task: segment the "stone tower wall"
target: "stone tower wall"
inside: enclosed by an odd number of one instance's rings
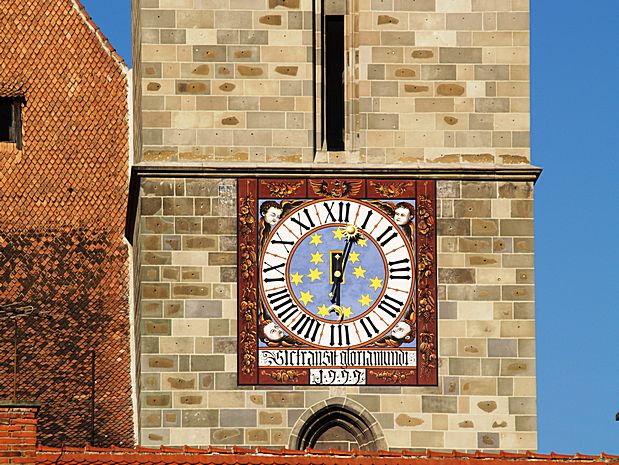
[[[320,57],[313,54],[312,28],[320,28],[320,2],[315,6],[316,21],[312,21],[312,0],[144,0],[140,2],[143,127],[143,161],[297,162],[412,163],[426,162],[439,163],[525,164],[529,162],[529,9],[527,0],[348,0],[346,17],[347,153],[323,153],[313,156],[313,128],[320,130],[320,92],[313,89],[312,63],[317,63],[316,86],[321,86]],[[314,122],[314,93],[318,118]]]
[[[529,165],[528,2],[520,0],[355,0],[346,4],[348,150],[341,152],[314,151],[314,125],[319,128],[320,99],[314,100],[321,73],[313,80],[313,27],[321,14],[310,0],[140,0],[142,147],[136,166],[140,191],[137,243],[140,251],[139,308],[141,331],[141,443],[146,444],[200,445],[219,444],[290,446],[307,411],[335,401],[358,406],[378,425],[385,448],[528,450],[536,448],[534,288],[533,283],[533,171]],[[236,177],[224,174],[232,169],[247,177],[276,164],[309,177],[313,168],[333,166],[333,177],[343,168],[357,168],[370,177],[377,168],[419,169],[419,176],[431,177],[440,172],[437,191],[439,383],[437,387],[242,387],[237,385]]]

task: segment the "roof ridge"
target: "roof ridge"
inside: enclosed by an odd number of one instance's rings
[[[81,2],[81,0],[69,0],[73,6],[80,14],[85,22],[93,31],[103,46],[109,54],[126,73],[128,72],[130,68],[121,56],[120,56],[107,37],[95,22]]]

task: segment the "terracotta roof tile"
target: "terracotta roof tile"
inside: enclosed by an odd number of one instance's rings
[[[123,238],[128,180],[128,135],[127,68],[76,0],[13,0],[3,1],[0,16],[0,96],[23,96],[23,151],[10,143],[0,143],[0,202],[3,214],[0,218],[0,303],[25,302],[46,313],[42,318],[27,317],[20,322],[18,398],[38,399],[42,404],[39,438],[45,445],[84,444],[90,440],[90,353],[96,352],[96,440],[99,445],[133,444],[128,307],[128,254]],[[0,359],[0,398],[12,398],[12,358]],[[12,353],[13,323],[0,319],[0,353]]]
[[[477,451],[472,453],[436,451],[415,452],[411,451],[393,452],[384,451],[374,452],[359,451],[315,450],[296,451],[284,449],[276,450],[261,448],[250,449],[235,447],[230,448],[212,447],[198,449],[186,447],[182,448],[162,448],[158,449],[141,447],[133,449],[110,448],[106,450],[87,447],[79,450],[40,448],[37,455],[37,463],[41,465],[83,465],[87,464],[130,465],[146,463],[168,465],[200,464],[207,465],[238,464],[259,465],[273,464],[298,465],[322,464],[327,465],[393,465],[407,463],[418,465],[511,465],[515,462],[533,461],[538,464],[553,465],[573,463],[612,463],[619,462],[619,457],[606,454],[592,455],[539,454],[531,452],[523,453],[512,453],[501,451],[497,453],[488,453]]]

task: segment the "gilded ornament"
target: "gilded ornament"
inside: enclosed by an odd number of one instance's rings
[[[401,383],[406,381],[407,377],[413,374],[415,372],[394,370],[395,371],[382,371],[380,372],[370,371],[369,374],[374,376],[379,379],[389,382],[394,383]]]
[[[293,370],[283,370],[267,371],[263,370],[260,375],[271,377],[274,381],[278,382],[287,383],[295,383],[299,382],[299,377],[305,373],[303,371]]]
[[[413,183],[409,181],[410,182],[389,182],[379,183],[374,181],[370,181],[370,185],[375,188],[378,193],[384,197],[391,198],[397,197],[402,195],[409,187],[412,187]]]
[[[265,185],[273,197],[281,198],[295,194],[304,183],[300,181],[298,182],[270,182]]]
[[[329,197],[340,198],[355,195],[360,191],[363,184],[362,181],[355,181],[325,180],[319,181],[311,179],[309,182],[315,194],[325,197]]]

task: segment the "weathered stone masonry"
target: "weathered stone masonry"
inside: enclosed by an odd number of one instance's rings
[[[344,396],[366,407],[379,422],[389,447],[476,448],[526,449],[536,446],[535,394],[535,364],[533,290],[532,185],[528,183],[439,181],[439,319],[440,380],[438,388],[331,388],[251,389],[236,386],[236,237],[234,179],[178,179],[146,179],[142,184],[140,245],[142,250],[141,289],[142,439],[143,444],[210,444],[285,445],[298,417],[310,406],[334,396]]]

